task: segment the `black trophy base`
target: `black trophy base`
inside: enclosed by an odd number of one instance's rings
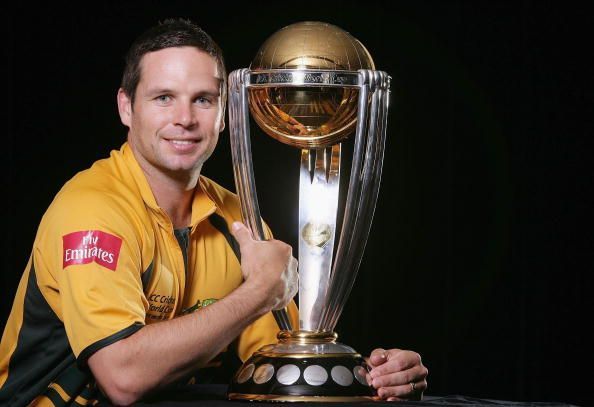
[[[351,348],[335,342],[336,334],[330,333],[280,332],[279,337],[279,344],[264,347],[247,360],[233,378],[228,390],[228,399],[288,402],[319,401],[323,402],[368,401],[377,399],[374,389],[367,384],[366,375],[368,370],[364,359]],[[303,339],[313,335],[313,339]]]

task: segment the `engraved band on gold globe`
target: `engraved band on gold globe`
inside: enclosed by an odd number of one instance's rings
[[[356,87],[360,85],[360,77],[358,72],[342,71],[304,70],[272,70],[268,71],[259,71],[250,73],[248,86],[252,87],[265,86],[316,86],[327,86]]]

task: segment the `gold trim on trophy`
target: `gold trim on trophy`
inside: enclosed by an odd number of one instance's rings
[[[285,343],[290,342],[303,344],[324,343],[329,343],[337,341],[338,336],[335,332],[319,331],[305,331],[301,330],[299,331],[281,331],[276,335],[280,342]]]

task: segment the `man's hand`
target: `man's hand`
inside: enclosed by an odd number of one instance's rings
[[[284,308],[296,294],[298,287],[297,260],[292,255],[292,247],[278,240],[258,241],[254,240],[249,229],[242,222],[234,222],[232,226],[232,233],[240,245],[241,255],[241,269],[246,283],[252,285],[264,301],[263,306],[266,312]]]
[[[428,374],[428,369],[423,365],[419,354],[408,350],[394,349],[386,350],[379,348],[373,351],[367,361],[368,364],[371,369],[367,378],[370,383],[377,391],[379,397],[386,400],[391,401],[404,399],[415,400],[420,400],[427,387],[427,383],[426,378]]]

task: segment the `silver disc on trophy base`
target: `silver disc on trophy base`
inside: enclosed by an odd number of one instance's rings
[[[279,343],[263,347],[248,359],[232,380],[228,393],[230,399],[285,401],[331,401],[366,400],[378,398],[366,379],[367,367],[363,358],[352,348],[336,342],[335,327],[353,285],[369,234],[378,194],[384,153],[390,78],[385,72],[377,71],[371,56],[361,42],[340,28],[323,22],[302,22],[287,26],[273,34],[261,47],[249,68],[236,70],[229,75],[229,121],[236,187],[240,199],[243,219],[256,239],[264,240],[265,236],[256,193],[250,141],[250,116],[267,135],[300,151],[299,208],[299,327],[292,327],[285,310],[272,312],[282,331],[278,334]],[[337,232],[341,155],[341,142],[354,133],[353,156],[341,230]]]

